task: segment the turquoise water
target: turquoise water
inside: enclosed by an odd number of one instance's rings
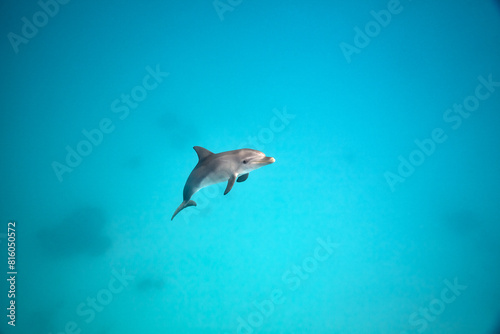
[[[1,3],[2,43],[0,118],[1,153],[0,242],[2,268],[0,333],[87,333],[104,334],[135,333],[496,333],[500,332],[499,208],[500,120],[500,3],[493,1],[288,1],[203,1],[95,2],[52,0],[20,2],[8,0]],[[225,182],[204,189],[192,196],[199,206],[184,209],[171,221],[172,214],[181,202],[184,183],[198,161],[193,146],[201,146],[215,153],[248,147],[274,157],[277,162],[254,171],[224,197]],[[9,297],[8,223],[15,221],[15,299]],[[10,301],[15,301],[15,323],[8,317]]]

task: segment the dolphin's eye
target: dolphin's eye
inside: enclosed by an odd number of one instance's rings
[[[249,162],[247,160],[242,160],[244,161],[241,163],[246,164]]]

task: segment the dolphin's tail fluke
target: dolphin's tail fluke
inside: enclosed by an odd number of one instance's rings
[[[197,205],[195,201],[191,200],[187,200],[189,201],[183,201],[176,210],[173,215],[171,219],[172,221],[176,215],[182,210],[187,207],[191,206],[195,206]]]

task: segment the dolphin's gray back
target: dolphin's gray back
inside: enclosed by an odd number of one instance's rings
[[[229,166],[233,161],[237,161],[236,154],[237,150],[225,152],[216,154],[212,154],[200,160],[189,176],[184,188],[183,195],[183,200],[189,200],[193,194],[197,192],[199,189],[215,183],[224,182],[228,180],[231,175],[227,172]]]
[[[190,174],[185,184],[183,192],[183,200],[185,201],[189,200],[194,193],[200,188],[201,181],[203,177],[204,171],[206,168],[202,165],[201,167],[199,162]]]

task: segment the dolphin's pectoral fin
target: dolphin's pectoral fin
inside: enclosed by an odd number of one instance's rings
[[[240,175],[237,179],[237,182],[244,182],[246,179],[247,181],[247,179],[249,175],[249,173],[244,174]]]
[[[191,200],[187,200],[189,201],[183,201],[178,208],[177,208],[172,217],[171,220],[173,220],[176,215],[182,210],[187,207],[191,206],[195,206],[197,205],[195,201]]]
[[[234,175],[233,175],[229,178],[227,186],[225,190],[224,195],[226,195],[232,188],[236,180],[236,176]]]

